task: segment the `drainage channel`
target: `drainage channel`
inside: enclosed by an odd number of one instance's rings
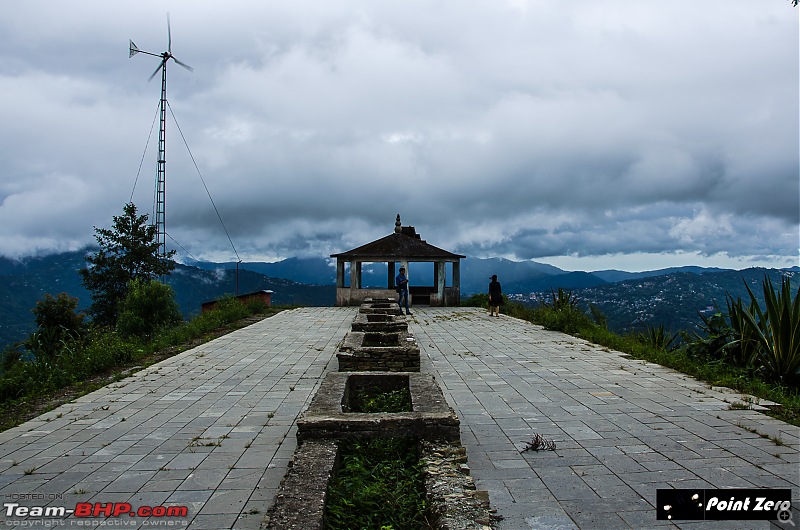
[[[341,465],[343,451],[354,443],[378,440],[403,440],[412,444],[419,456],[425,501],[425,522],[419,527],[440,530],[487,530],[491,528],[488,493],[477,490],[467,464],[466,450],[461,444],[459,419],[447,403],[433,375],[420,373],[420,350],[396,301],[389,299],[368,299],[360,308],[337,353],[339,372],[327,373],[309,407],[297,421],[297,447],[288,471],[265,520],[266,529],[300,528],[310,530],[335,529],[330,517],[326,518],[326,501]]]

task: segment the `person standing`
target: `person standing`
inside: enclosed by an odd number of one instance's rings
[[[503,299],[501,286],[497,279],[497,275],[491,275],[491,281],[488,287],[489,295],[490,316],[495,316],[499,317],[499,311],[500,307],[503,303]]]
[[[408,293],[408,279],[406,276],[404,267],[401,267],[398,274],[395,279],[396,283],[396,289],[399,295],[398,303],[402,309],[404,302],[405,306],[406,315],[411,315],[409,310]]]

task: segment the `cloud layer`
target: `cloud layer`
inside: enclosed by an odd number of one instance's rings
[[[798,158],[798,14],[789,3],[722,0],[661,2],[524,0],[502,1],[434,2],[169,2],[174,55],[195,68],[194,75],[169,64],[169,101],[192,156],[170,115],[167,150],[167,232],[197,258],[230,259],[234,254],[194,166],[196,162],[240,256],[251,260],[338,253],[391,232],[397,212],[431,243],[468,255],[538,259],[555,256],[618,257],[640,254],[735,258],[745,263],[797,264],[800,197]],[[158,80],[146,82],[159,60],[141,54],[127,61],[126,38],[131,37],[141,49],[160,53],[167,43],[163,2],[150,1],[126,9],[96,0],[57,5],[43,0],[7,5],[0,27],[6,45],[0,50],[0,118],[0,254],[19,256],[78,247],[92,242],[92,226],[107,226],[132,194],[143,212],[152,210],[157,130],[153,131],[137,182],[137,174],[158,103]]]

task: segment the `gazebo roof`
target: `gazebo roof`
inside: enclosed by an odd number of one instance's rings
[[[396,228],[394,233],[346,252],[331,255],[331,257],[343,259],[360,259],[368,261],[384,261],[406,259],[413,261],[436,261],[441,260],[456,261],[467,256],[453,253],[442,249],[428,243],[417,235],[414,227],[401,227],[399,213],[396,222]]]

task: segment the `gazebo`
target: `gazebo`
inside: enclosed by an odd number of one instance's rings
[[[336,306],[360,305],[366,298],[383,298],[396,297],[394,281],[398,270],[397,264],[406,269],[409,280],[409,303],[426,304],[433,306],[457,306],[460,302],[460,260],[467,256],[452,253],[432,245],[421,239],[413,226],[402,226],[399,213],[396,218],[394,233],[346,252],[331,255],[337,262],[336,288]],[[387,279],[386,288],[362,288],[362,263],[387,263]],[[412,276],[409,263],[433,263],[433,286],[416,285]],[[452,263],[452,273],[451,284],[447,285],[447,263]],[[345,263],[349,263],[349,286],[345,285]]]

